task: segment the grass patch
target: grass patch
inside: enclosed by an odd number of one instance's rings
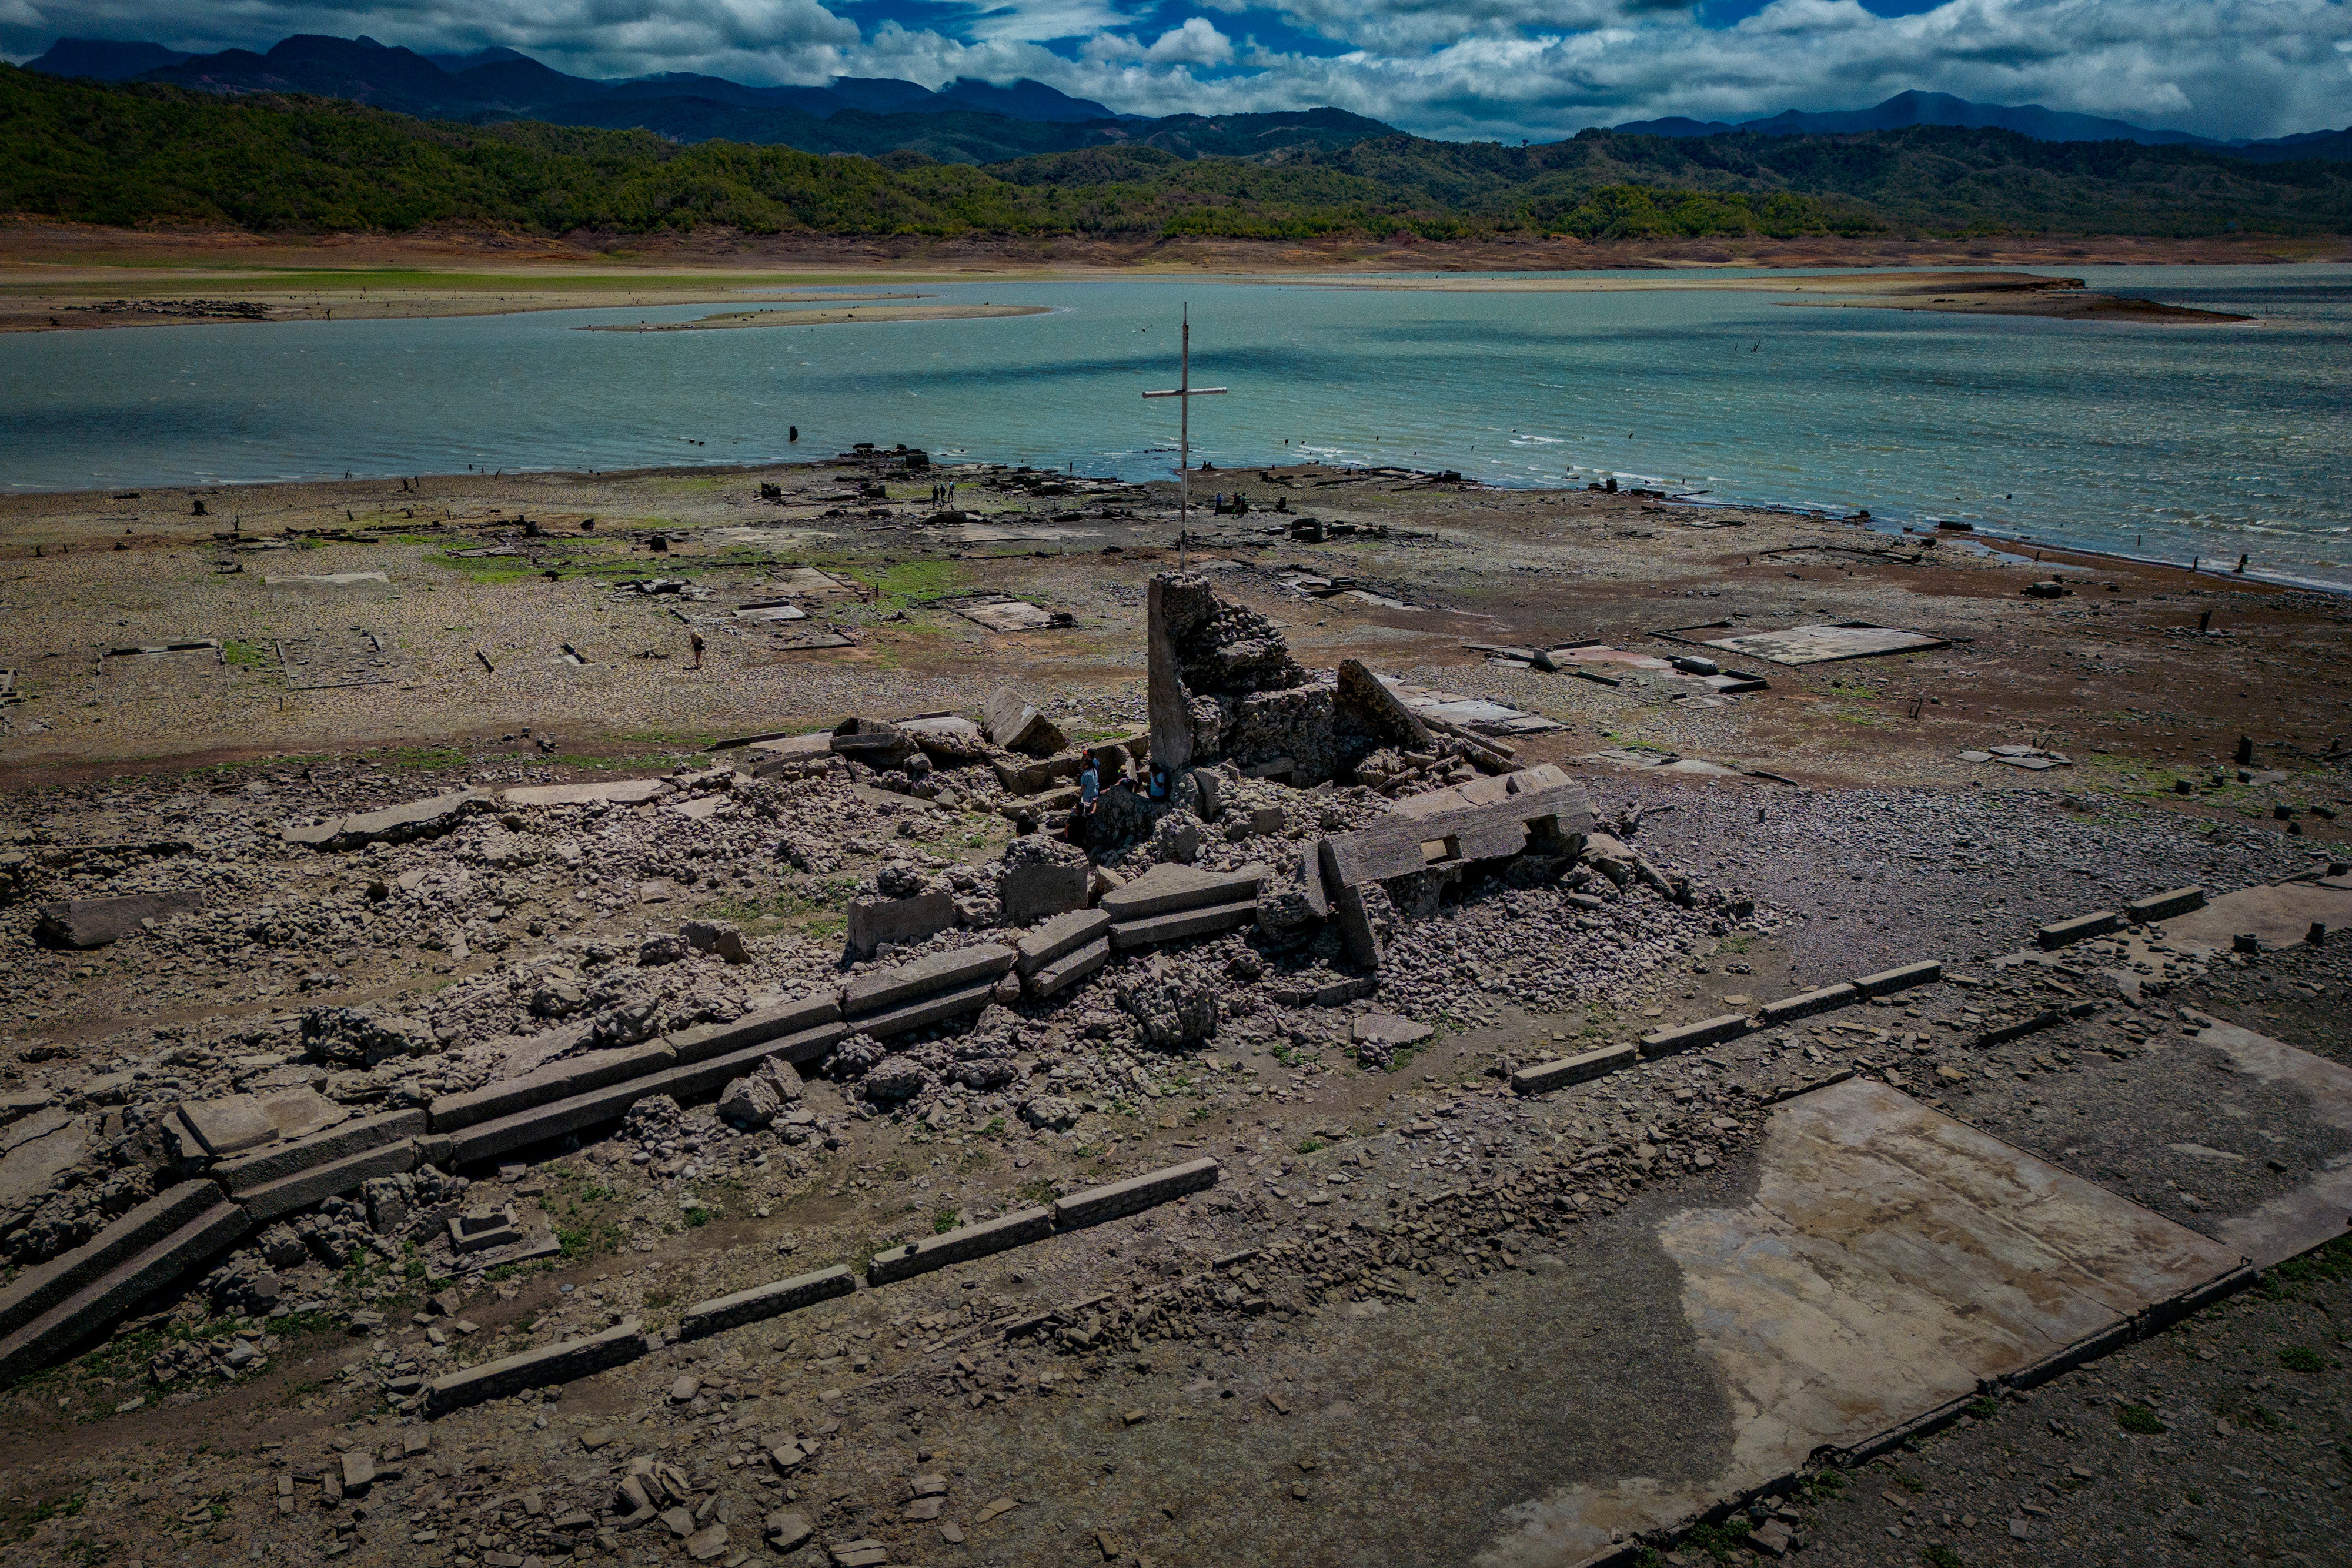
[[[2277,1352],[2278,1363],[2290,1370],[2305,1373],[2317,1373],[2326,1369],[2327,1363],[2318,1353],[2304,1346],[2289,1346]]]
[[[962,590],[966,586],[967,575],[957,563],[942,560],[919,560],[897,563],[887,570],[877,585],[878,601],[897,608],[925,605]]]
[[[1717,1563],[1730,1562],[1734,1552],[1751,1531],[1750,1523],[1745,1516],[1735,1515],[1722,1526],[1702,1524],[1695,1527],[1684,1537],[1684,1544],[1705,1552]]]
[[[2118,1406],[2116,1417],[2119,1427],[2126,1432],[2142,1435],[2161,1435],[2168,1429],[2153,1411],[2140,1406],[2125,1405]]]
[[[1315,1154],[1328,1146],[1324,1141],[1318,1138],[1309,1137],[1301,1141],[1297,1146],[1297,1152],[1303,1155]]]
[[[932,1223],[932,1228],[934,1235],[949,1233],[958,1228],[955,1211],[949,1209],[942,1209],[934,1214]]]

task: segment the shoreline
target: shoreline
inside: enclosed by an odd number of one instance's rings
[[[1050,314],[1055,308],[1047,306],[982,305],[887,306],[864,310],[852,307],[801,311],[773,310],[746,310],[724,313],[686,322],[589,325],[572,329],[596,332],[671,332],[867,324],[910,323],[951,319],[982,319]]]

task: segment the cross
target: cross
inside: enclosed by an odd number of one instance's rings
[[[1224,387],[1192,388],[1189,381],[1189,305],[1184,308],[1181,333],[1181,353],[1180,384],[1178,389],[1146,392],[1141,394],[1145,399],[1174,397],[1180,400],[1180,531],[1189,533],[1189,399],[1193,396],[1223,394],[1229,390]]]

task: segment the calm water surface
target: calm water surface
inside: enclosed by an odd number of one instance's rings
[[[1171,472],[1175,411],[1137,394],[1173,383],[1178,308],[1192,304],[1197,381],[1233,388],[1196,408],[1194,455],[1232,468],[1292,457],[1451,467],[1502,484],[1557,484],[1617,474],[1735,499],[1869,510],[1887,523],[1944,517],[2105,549],[2172,559],[2252,556],[2258,569],[2352,586],[2352,267],[2074,268],[2095,287],[2258,317],[2252,327],[2159,328],[1788,307],[1769,297],[1721,292],[1475,295],[1348,290],[1203,279],[924,286],[943,298],[1052,305],[1054,315],[980,320],[649,334],[577,331],[585,323],[691,319],[721,308],[699,306],[428,320],[197,326],[0,337],[0,486],[23,490],[259,481],[308,476],[747,462],[902,442],[940,454],[1148,477]]]

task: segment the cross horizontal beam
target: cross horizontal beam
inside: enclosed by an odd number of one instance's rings
[[[1145,398],[1186,397],[1199,395],[1210,395],[1225,393],[1229,389],[1223,387],[1174,389],[1163,391],[1149,391],[1140,394]]]

